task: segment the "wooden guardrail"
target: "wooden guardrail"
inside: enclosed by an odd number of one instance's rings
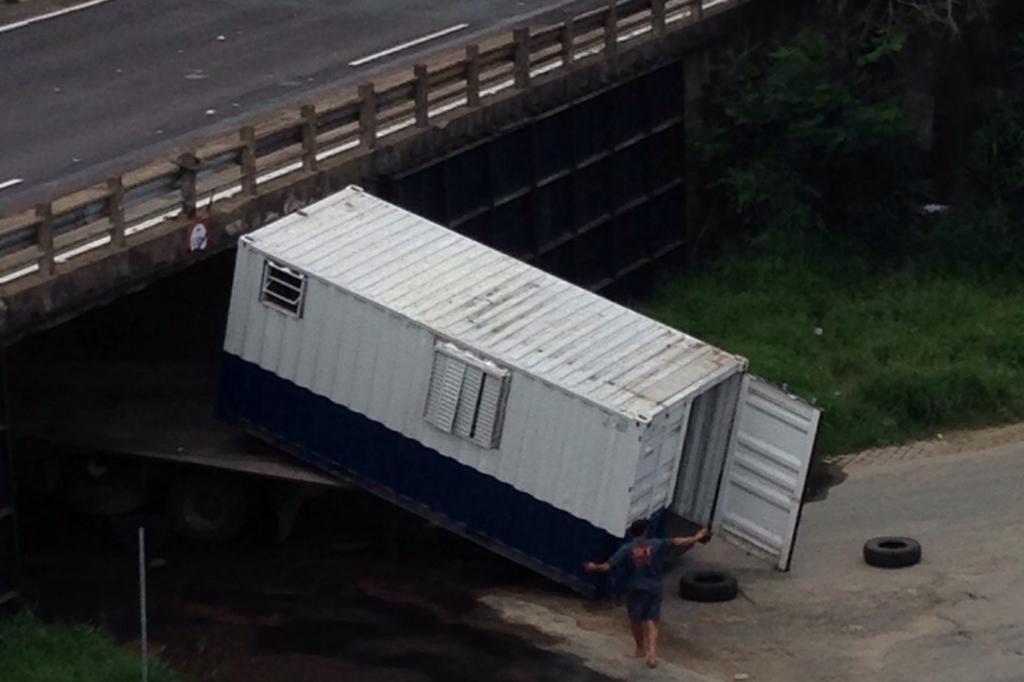
[[[430,66],[419,64],[404,72],[301,107],[255,125],[244,126],[234,135],[212,141],[172,159],[162,159],[0,220],[0,291],[27,276],[44,279],[75,269],[85,256],[128,248],[150,228],[240,195],[255,196],[262,185],[291,174],[316,171],[319,163],[354,149],[371,149],[388,136],[407,128],[427,127],[433,118],[460,108],[479,106],[483,100],[509,89],[528,88],[532,78],[557,70],[571,69],[576,62],[586,59],[615,60],[619,45],[646,35],[658,36],[739,4],[744,0],[626,0],[566,19],[563,23],[538,29],[522,28],[479,45],[469,45],[462,55]]]

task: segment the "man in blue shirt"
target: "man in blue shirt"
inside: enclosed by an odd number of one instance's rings
[[[649,524],[646,518],[632,522],[630,529],[634,539],[620,547],[606,563],[586,562],[583,567],[589,572],[598,573],[626,570],[628,587],[627,608],[632,631],[636,644],[636,657],[646,656],[647,666],[653,668],[657,663],[657,644],[662,594],[663,562],[671,548],[689,547],[705,539],[708,535],[708,529],[702,529],[693,536],[662,539],[647,538]]]

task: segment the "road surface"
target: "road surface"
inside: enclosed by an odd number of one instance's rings
[[[1019,492],[1024,476],[1024,429],[1014,426],[974,433],[974,445],[952,453],[908,458],[901,452],[942,448],[891,448],[889,457],[857,458],[846,467],[847,480],[829,490],[827,499],[806,505],[791,572],[778,573],[719,540],[690,552],[683,561],[728,567],[739,575],[741,597],[725,604],[697,604],[680,600],[672,594],[674,574],[667,580],[662,629],[665,658],[693,667],[717,680],[749,679],[753,682],[921,682],[1022,682],[1024,676],[1024,498]],[[582,660],[601,659],[607,650],[624,658],[629,636],[619,607],[587,608],[574,599],[535,598],[527,611],[518,593],[487,597],[488,604],[507,617],[533,613],[522,620],[589,652]],[[861,560],[862,542],[877,535],[909,535],[923,543],[923,561],[912,569],[886,570],[869,567]],[[601,643],[609,631],[618,631],[619,649]],[[1000,430],[1018,434],[1015,442],[1000,437]],[[554,630],[555,618],[565,623],[562,634]]]
[[[547,12],[557,13],[572,3],[562,0],[170,0],[111,0],[91,7],[21,27],[0,28],[0,215],[93,182],[143,161],[177,143],[237,126],[240,120],[339,85],[359,82],[377,72],[413,62],[417,57]]]

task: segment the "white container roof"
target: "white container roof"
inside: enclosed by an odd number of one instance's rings
[[[241,238],[271,259],[386,308],[502,365],[535,377],[615,413],[644,422],[663,408],[746,366],[744,360],[407,211],[352,186]]]

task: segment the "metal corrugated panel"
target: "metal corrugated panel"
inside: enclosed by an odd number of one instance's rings
[[[242,238],[246,243],[269,257],[390,310],[490,358],[631,419],[647,420],[665,405],[693,393],[745,362],[741,359],[369,195],[352,187]],[[268,323],[268,335],[285,334],[283,319]],[[287,369],[296,359],[286,354],[272,363]],[[319,332],[308,329],[289,333],[313,336]],[[313,320],[317,312],[311,306],[304,318]],[[251,338],[249,351],[263,341]],[[367,377],[351,377],[366,384]],[[331,319],[313,324],[331,325]]]
[[[264,256],[243,243],[239,250],[224,350],[295,384],[353,410],[460,463],[510,485],[617,536],[623,535],[643,425],[612,414],[567,392],[557,390],[527,374],[515,373],[490,387],[507,391],[506,407],[497,449],[439,429],[426,418],[432,376],[435,370],[436,336],[430,329],[318,279],[308,280],[303,318],[287,315],[258,301]],[[274,409],[291,411],[302,408],[284,403]],[[457,420],[457,405],[450,417]]]

